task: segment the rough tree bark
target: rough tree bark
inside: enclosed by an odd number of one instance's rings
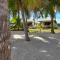
[[[22,14],[23,24],[25,36],[25,40],[28,41],[30,41],[30,39],[28,35],[28,29],[27,24],[25,20],[24,14],[24,10],[22,8]]]
[[[0,26],[1,30],[0,28],[0,60],[11,60],[10,55],[11,52],[9,39],[8,38],[10,37],[10,33],[8,27],[7,19],[8,9],[7,0],[0,0],[0,24],[1,22]]]
[[[53,25],[54,21],[52,16],[51,18],[51,33],[55,34],[53,33],[55,33],[54,30],[54,23]]]

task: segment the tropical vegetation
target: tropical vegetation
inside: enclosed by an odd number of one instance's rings
[[[9,7],[8,5],[9,9],[9,14],[12,13],[14,19],[17,15],[19,17],[16,19],[17,23],[16,21],[16,25],[18,28],[19,31],[19,27],[21,23],[20,14],[20,10],[21,12],[23,23],[23,24],[25,35],[25,39],[28,41],[30,41],[28,34],[27,20],[30,16],[29,14],[32,10],[35,14],[35,17],[37,17],[37,13],[40,12],[40,16],[45,17],[49,16],[47,15],[49,14],[51,18],[51,32],[54,33],[55,33],[54,30],[54,26],[53,22],[54,24],[55,15],[56,11],[60,10],[60,0],[8,0],[8,3]],[[38,18],[39,18],[39,17],[38,16]],[[33,20],[34,20],[34,19],[33,18]]]

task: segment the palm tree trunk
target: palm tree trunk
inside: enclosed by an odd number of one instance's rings
[[[28,29],[27,24],[25,20],[24,13],[23,9],[22,11],[22,14],[23,24],[25,36],[25,40],[28,41],[30,41],[30,39],[28,35]]]
[[[18,21],[19,19],[18,23],[19,21],[18,27],[18,31],[20,27],[20,19],[19,12],[19,8],[18,10]]]
[[[0,43],[0,47],[1,45],[0,50],[0,59],[3,60],[11,60],[10,55],[11,54],[10,43],[8,39],[9,35],[8,26],[7,21],[7,17],[5,16],[0,16],[0,19],[2,23],[1,25],[2,29],[1,28],[2,32],[1,30],[0,40],[1,38]]]
[[[34,23],[34,27],[35,25],[35,19],[33,19]]]
[[[10,44],[9,40],[7,39],[9,37],[9,31],[8,31],[7,14],[8,12],[7,13],[8,5],[7,5],[8,2],[7,2],[7,0],[3,0],[0,2],[0,6],[2,6],[0,7],[0,19],[2,23],[0,27],[1,27],[1,29],[2,31],[1,31],[1,35],[0,35],[0,60],[11,60],[11,58],[10,58],[10,53],[11,53]],[[5,7],[7,7],[5,8]],[[2,1],[3,1],[3,2]],[[1,8],[2,7],[2,8]],[[7,8],[7,9],[6,9]]]
[[[55,33],[54,30],[54,26],[53,22],[54,24],[53,17],[51,17],[51,33],[55,34],[53,33]]]
[[[19,0],[17,0],[17,7],[18,5],[17,9],[18,7],[17,11],[18,15],[18,21],[19,19],[18,23],[19,22],[18,26],[19,24],[18,29],[19,30],[20,26],[19,28],[20,24],[20,17],[19,13],[20,15],[19,10]]]

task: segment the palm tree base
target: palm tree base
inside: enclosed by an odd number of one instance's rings
[[[53,31],[50,32],[53,34],[55,34],[55,32]]]
[[[26,41],[30,41],[30,40],[29,36],[27,39],[26,37]]]
[[[54,28],[51,28],[51,33],[54,34],[55,34]]]

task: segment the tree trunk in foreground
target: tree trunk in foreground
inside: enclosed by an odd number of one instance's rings
[[[53,16],[51,19],[51,33],[55,34],[53,33],[55,33],[54,30],[54,25]]]
[[[7,17],[6,16],[2,16],[1,15],[0,20],[3,20],[1,21],[2,23],[2,27],[1,25],[2,28],[0,34],[0,59],[3,60],[11,60],[10,53],[11,55],[10,41],[9,43],[10,32],[8,31],[7,20],[6,21]]]
[[[0,26],[1,30],[0,28],[0,60],[11,60],[10,55],[11,51],[10,47],[10,43],[8,39],[10,35],[8,27],[7,19],[7,15],[8,11],[7,13],[8,9],[7,0],[1,0],[0,3],[0,24],[1,22]]]
[[[28,29],[27,24],[25,20],[24,11],[22,9],[22,14],[23,24],[25,36],[25,40],[28,41],[30,41],[30,39],[28,35]]]

